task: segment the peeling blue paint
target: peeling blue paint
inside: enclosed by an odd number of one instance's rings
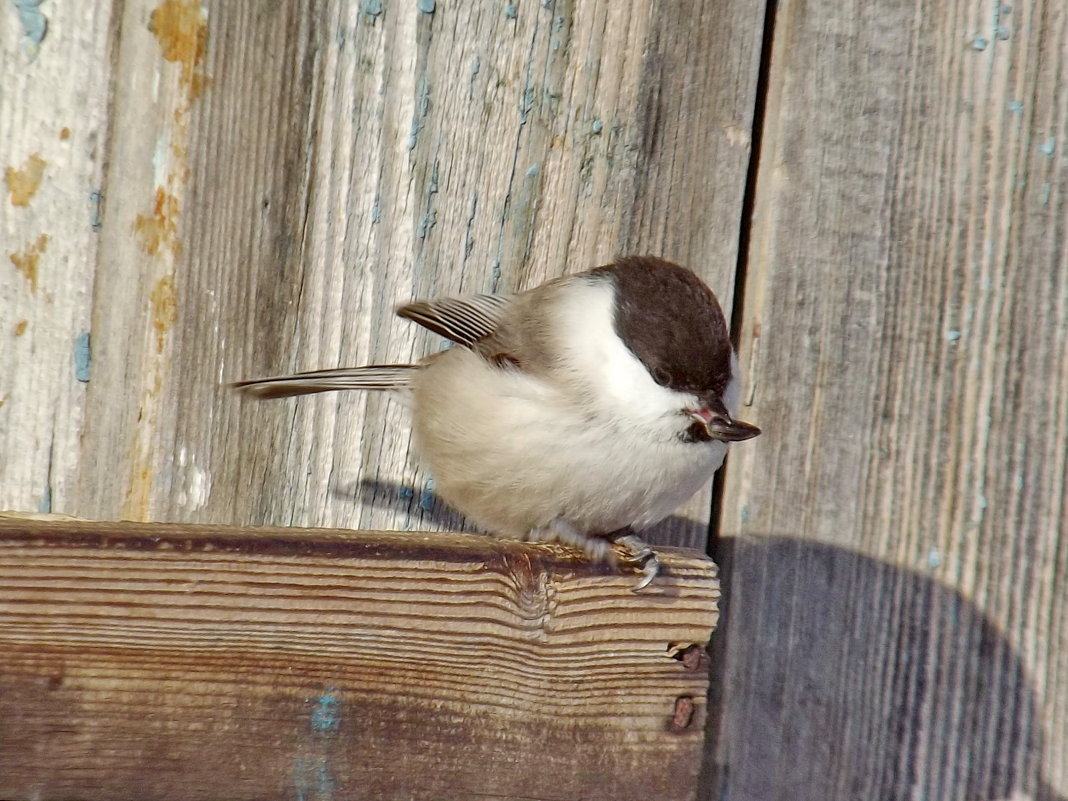
[[[599,119],[595,119],[591,125],[591,129],[593,134],[598,135],[602,133],[604,126],[603,122]]]
[[[320,733],[335,733],[340,729],[341,713],[341,700],[336,687],[327,687],[317,700],[311,718],[311,730]]]
[[[491,264],[491,293],[497,293],[501,276],[501,265],[499,260],[494,260]]]
[[[1015,114],[1022,114],[1024,110],[1024,103],[1018,100],[1013,100],[1008,105],[1009,110]]]
[[[743,523],[747,523],[750,518],[750,511],[748,505],[743,505],[740,511],[740,521]]]
[[[472,76],[478,75],[480,71],[480,57],[476,55],[473,60],[472,64],[471,71]]]
[[[946,332],[946,339],[951,343],[957,343],[961,338],[961,331],[955,329],[951,329]]]
[[[102,227],[102,215],[103,193],[99,190],[94,190],[89,193],[90,215],[90,223],[91,229],[95,232],[99,232]]]
[[[436,9],[436,4],[435,0],[417,0],[418,10],[425,14],[433,14]]]
[[[381,199],[379,195],[376,195],[373,201],[371,209],[371,217],[372,223],[377,224],[381,219]]]
[[[516,5],[507,5],[504,12],[507,19],[515,20],[517,18],[518,12]]]
[[[927,561],[929,569],[933,570],[939,567],[941,563],[941,556],[939,550],[935,547],[932,546],[928,554]]]
[[[365,15],[373,19],[379,17],[383,12],[383,5],[382,0],[364,0],[362,6],[362,10]]]
[[[982,51],[986,49],[990,42],[984,37],[980,36],[975,36],[972,41],[972,46],[974,50],[978,51]]]
[[[995,27],[994,32],[997,39],[1002,40],[1008,40],[1011,34],[1009,29],[1005,26],[999,25]]]
[[[527,177],[534,177],[538,175],[539,171],[539,164],[535,164],[530,166],[526,172]]]
[[[406,500],[413,499],[415,494],[413,489],[409,487],[401,487],[399,491],[399,497]]]
[[[90,379],[91,365],[91,357],[90,336],[89,332],[83,332],[74,337],[74,348],[73,352],[74,360],[74,371],[76,380],[82,383],[88,383]]]
[[[1056,138],[1051,136],[1037,148],[1043,155],[1052,156],[1056,148]]]
[[[424,511],[428,511],[433,507],[434,501],[433,491],[435,484],[434,479],[431,477],[426,480],[420,499],[419,506]]]
[[[12,0],[20,21],[23,31],[26,47],[31,56],[35,56],[47,33],[48,27],[48,21],[38,8],[43,0]]]
[[[1042,183],[1041,196],[1040,201],[1043,206],[1048,205],[1051,194],[1051,183],[1047,181]]]

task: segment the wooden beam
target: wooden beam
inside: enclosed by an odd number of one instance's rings
[[[0,797],[108,799],[399,798],[692,799],[702,746],[707,673],[703,650],[717,619],[718,586],[712,562],[692,552],[668,549],[653,593],[634,594],[635,575],[592,563],[563,548],[469,535],[0,519]]]

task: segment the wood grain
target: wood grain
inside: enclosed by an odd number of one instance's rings
[[[766,434],[732,455],[724,495],[722,556],[730,560],[721,726],[716,732],[710,774],[730,799],[1061,799],[1068,795],[1068,550],[1063,548],[1068,411],[1068,251],[1065,247],[1067,102],[1061,78],[1068,65],[1068,12],[1057,2],[920,4],[893,0],[881,3],[779,2],[744,298],[743,350],[750,369],[751,418]]]
[[[679,658],[693,644],[698,657],[716,622],[715,565],[697,554],[668,550],[665,577],[654,594],[631,593],[634,578],[594,564],[562,548],[493,541],[470,535],[0,520],[0,795],[6,798],[117,798],[135,791],[138,799],[368,798],[679,799],[693,798],[704,722],[707,660]]]
[[[107,143],[109,82],[112,78],[109,31],[112,20],[110,4],[52,4],[28,11],[32,31],[46,31],[40,44],[28,37],[13,5],[0,11],[0,170],[0,507],[48,512],[55,502],[65,504],[76,486],[80,431],[84,422],[87,387],[83,382],[84,354],[79,345],[90,337],[93,283],[99,250],[100,200]],[[78,69],[71,70],[70,54],[78,54]]]
[[[100,159],[107,155],[99,252],[82,247],[86,237],[63,245],[89,263],[67,291],[92,304],[92,373],[88,385],[63,386],[85,405],[84,415],[63,415],[62,456],[49,462],[48,393],[37,391],[25,346],[0,387],[19,430],[36,432],[32,449],[10,446],[0,508],[37,509],[47,493],[51,509],[88,518],[323,525],[363,528],[454,529],[463,523],[434,501],[429,478],[411,457],[406,410],[383,396],[338,395],[258,406],[241,402],[223,388],[231,380],[298,369],[414,359],[442,346],[439,339],[392,315],[393,306],[413,298],[468,291],[511,291],[606,262],[621,252],[655,253],[693,265],[731,306],[762,18],[743,0],[709,4],[627,2],[299,3],[135,1],[114,5],[114,42],[100,41],[71,43],[69,64],[115,63]],[[704,547],[711,511],[707,490],[656,533],[657,540]],[[49,375],[70,362],[69,333],[48,346]],[[26,126],[10,163],[21,164],[42,134]],[[59,236],[51,218],[73,218],[69,206],[55,206],[43,228]],[[20,248],[40,232],[27,224],[18,226]],[[4,279],[25,289],[26,281],[12,268]]]

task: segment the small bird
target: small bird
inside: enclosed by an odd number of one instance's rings
[[[739,367],[722,310],[713,292],[690,270],[655,257],[625,257],[596,269],[556,279],[512,296],[481,294],[410,303],[396,312],[459,345],[412,364],[380,365],[317,371],[239,382],[233,386],[257,398],[276,398],[335,390],[397,390],[410,394],[415,450],[434,478],[436,494],[488,534],[523,540],[556,540],[582,548],[593,559],[614,562],[613,542],[629,553],[625,560],[643,573],[635,591],[648,587],[659,571],[659,558],[637,533],[663,519],[701,488],[722,464],[729,443],[758,436],[759,428],[734,418],[740,392]]]

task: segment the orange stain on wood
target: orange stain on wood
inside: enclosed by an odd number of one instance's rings
[[[157,335],[157,353],[162,353],[164,346],[165,336],[170,327],[177,320],[177,300],[173,275],[167,275],[157,281],[150,294],[150,299],[152,323]]]
[[[28,319],[23,319],[17,323],[14,329],[14,336],[19,337],[23,335],[27,329],[28,325]]]
[[[36,241],[23,251],[10,254],[10,260],[16,268],[26,279],[30,284],[31,292],[35,294],[37,290],[38,280],[38,270],[40,257],[46,250],[50,237],[46,234],[41,234]]]
[[[162,187],[157,187],[151,215],[137,215],[133,227],[140,239],[143,250],[150,255],[157,255],[164,246],[176,257],[180,251],[180,243],[177,238],[177,220],[179,212],[179,203],[177,198]]]
[[[69,127],[63,127],[60,132],[59,137],[60,141],[64,141],[69,139],[71,135],[71,131]]]
[[[165,0],[151,12],[148,27],[159,43],[164,59],[181,65],[181,82],[190,101],[197,99],[211,79],[198,68],[206,53],[208,38],[207,15],[199,3],[194,0]]]
[[[36,152],[29,156],[25,165],[20,169],[7,167],[5,173],[5,180],[10,196],[10,202],[15,206],[28,206],[31,199],[39,188],[47,162]]]

